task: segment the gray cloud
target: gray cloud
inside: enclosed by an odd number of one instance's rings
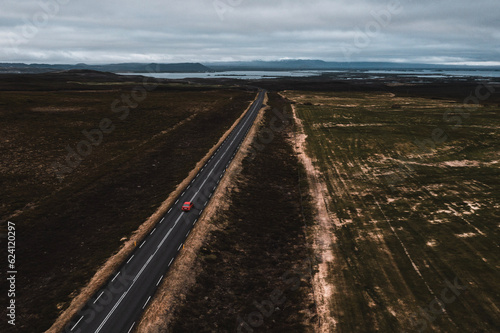
[[[500,2],[496,0],[478,0],[473,2],[461,0],[422,1],[402,0],[318,0],[303,1],[289,0],[192,0],[174,1],[88,0],[84,1],[68,0],[1,0],[0,27],[0,62],[27,62],[72,63],[76,62],[99,63],[133,61],[158,61],[167,62],[299,58],[311,58],[338,61],[409,61],[451,63],[500,62],[500,21],[498,17]]]

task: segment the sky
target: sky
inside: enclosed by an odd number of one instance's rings
[[[198,62],[298,59],[320,59],[328,61],[382,61],[447,64],[500,65],[500,1],[495,0],[240,0],[25,0],[0,0],[0,62],[51,63],[81,63],[96,64],[130,62]]]

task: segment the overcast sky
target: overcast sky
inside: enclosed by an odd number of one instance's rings
[[[435,63],[500,64],[500,0],[247,0],[4,0],[0,0],[0,62],[90,63],[139,62],[199,62],[232,60],[320,59],[334,61],[389,61]]]

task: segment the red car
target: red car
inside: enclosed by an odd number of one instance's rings
[[[195,205],[191,202],[185,202],[182,207],[182,210],[187,212],[191,210],[194,206]]]

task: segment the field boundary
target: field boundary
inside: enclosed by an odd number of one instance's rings
[[[320,174],[319,170],[315,167],[311,158],[307,153],[306,142],[307,137],[302,122],[297,113],[295,105],[291,104],[295,125],[294,149],[300,162],[303,166],[306,173],[306,177],[308,186],[307,190],[313,199],[314,215],[316,220],[311,228],[312,236],[312,242],[311,246],[316,258],[316,262],[311,262],[314,272],[311,278],[317,313],[320,319],[318,323],[318,331],[327,333],[334,331],[336,325],[336,321],[329,310],[331,301],[330,297],[334,286],[327,282],[329,265],[334,261],[334,255],[332,249],[336,238],[332,229],[334,225],[325,199],[326,189],[324,185],[318,179]],[[287,97],[280,94],[285,100]]]

